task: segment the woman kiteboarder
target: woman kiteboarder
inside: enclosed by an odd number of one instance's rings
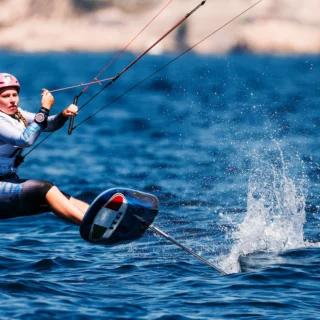
[[[78,110],[77,106],[72,104],[59,114],[49,116],[49,112],[54,103],[54,98],[48,90],[43,89],[42,98],[42,106],[38,113],[34,114],[21,109],[18,105],[19,99],[20,84],[14,76],[6,73],[0,73],[0,188],[0,219],[4,219],[22,216],[33,215],[48,212],[53,212],[57,215],[77,224],[80,224],[85,213],[89,205],[62,192],[51,182],[42,180],[32,180],[20,179],[17,174],[19,165],[23,159],[22,154],[23,149],[30,147],[35,143],[42,131],[51,132],[58,130],[63,126],[70,116],[75,116]]]

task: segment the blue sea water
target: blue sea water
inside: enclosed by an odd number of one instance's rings
[[[109,247],[92,245],[82,240],[77,227],[55,217],[52,213],[1,221],[0,258],[0,319],[304,319],[320,319],[320,237],[319,233],[320,189],[320,56],[281,57],[240,54],[221,56],[204,56],[191,53],[183,57],[81,125],[68,137],[67,126],[51,136],[28,156],[20,171],[20,177],[43,179],[54,182],[61,190],[90,203],[105,188],[124,187],[152,193],[160,199],[160,213],[153,224],[229,274],[223,276],[161,237],[149,231],[140,239],[132,243]],[[30,54],[1,52],[0,70],[15,74],[21,81],[20,106],[34,112],[39,110],[42,87],[50,90],[90,81],[114,57],[113,53],[99,54],[92,53]],[[75,122],[79,123],[171,60],[175,55],[149,56],[143,59],[79,112]],[[69,104],[81,89],[56,92],[54,111],[59,112]],[[102,77],[114,76],[136,57],[125,53]],[[94,84],[79,100],[79,107],[102,87]]]

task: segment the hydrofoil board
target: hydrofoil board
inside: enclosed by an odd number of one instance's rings
[[[123,188],[113,188],[103,192],[92,202],[83,219],[80,228],[80,234],[83,239],[89,242],[98,244],[111,245],[133,241],[143,236],[146,230],[153,222],[158,213],[158,198],[153,195],[139,191]]]

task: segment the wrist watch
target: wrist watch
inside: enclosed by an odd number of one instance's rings
[[[37,115],[36,113],[35,120],[36,122],[40,124],[41,123],[43,123],[46,119],[45,115],[42,113],[38,113]]]

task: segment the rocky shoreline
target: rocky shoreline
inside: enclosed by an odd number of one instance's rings
[[[124,1],[98,0],[2,0],[0,16],[0,49],[26,52],[69,51],[112,51],[121,49],[133,39],[141,30],[169,1],[165,0]],[[290,54],[320,54],[320,20],[318,16],[320,9],[320,0],[307,0],[302,4],[297,0],[263,0],[259,4],[199,45],[194,50],[200,53],[211,54],[219,54],[239,50],[261,53]],[[210,34],[253,4],[252,0],[207,0],[206,4],[188,19],[186,23],[158,45],[151,53],[157,54],[163,52],[180,50],[191,46]],[[201,1],[195,0],[173,0],[161,14],[130,46],[129,50],[139,52],[143,51]]]

